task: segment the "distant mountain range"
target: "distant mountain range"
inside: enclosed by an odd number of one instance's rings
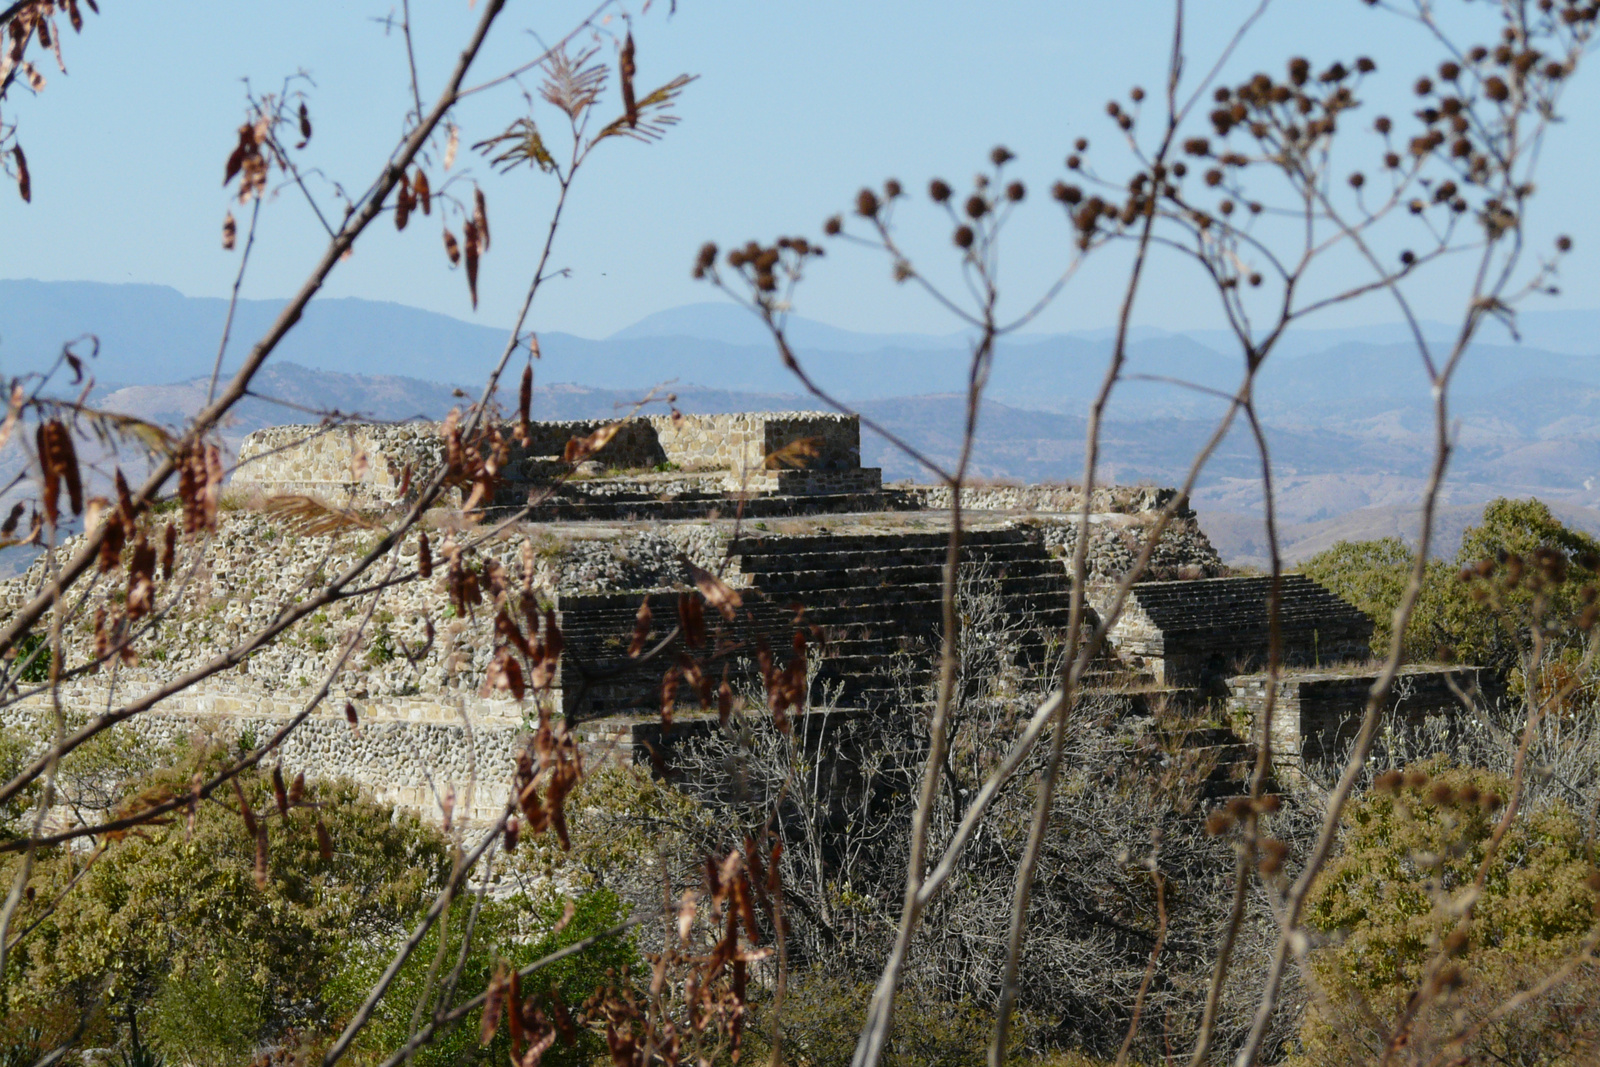
[[[1432,435],[1427,380],[1401,326],[1379,326],[1292,333],[1262,373],[1256,394],[1271,437],[1279,510],[1292,541],[1309,552],[1325,546],[1328,532],[1396,531],[1425,479]],[[1467,355],[1452,394],[1457,448],[1445,503],[1469,513],[1495,495],[1537,495],[1569,508],[1571,521],[1599,530],[1600,444],[1600,311],[1525,312],[1519,323],[1522,341],[1492,331]],[[309,419],[301,410],[338,410],[377,418],[438,417],[460,401],[456,385],[474,395],[506,344],[505,331],[395,304],[354,299],[317,300],[278,351],[226,433],[234,440],[257,426]],[[161,422],[178,423],[202,403],[227,305],[220,299],[190,298],[164,286],[0,280],[0,374],[42,370],[72,338],[92,333],[100,341],[95,402]],[[815,408],[777,358],[760,322],[731,304],[700,304],[660,312],[600,340],[542,332],[535,415],[547,418],[603,417],[627,409],[651,387],[668,382],[686,411]],[[1081,475],[1084,417],[1110,351],[1107,331],[1010,338],[998,350],[974,466],[980,477],[1034,481],[1074,480]],[[1137,330],[1130,345],[1129,374],[1110,410],[1102,479],[1176,484],[1223,407],[1217,397],[1158,378],[1229,391],[1236,385],[1240,363],[1219,333]],[[941,462],[955,455],[967,351],[962,335],[864,334],[795,317],[790,337],[816,379]],[[1258,462],[1249,438],[1237,431],[1221,447],[1193,497],[1227,557],[1260,564]],[[234,367],[282,306],[275,301],[241,301],[223,369]],[[926,477],[882,439],[867,435],[863,459],[894,477]],[[1450,331],[1429,323],[1424,335],[1446,345]]]

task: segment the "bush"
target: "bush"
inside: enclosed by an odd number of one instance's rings
[[[219,796],[198,805],[191,828],[182,816],[129,833],[88,856],[62,849],[42,855],[35,877],[36,899],[23,909],[14,929],[40,924],[13,952],[4,976],[8,1010],[23,1016],[71,1004],[59,1024],[92,1023],[103,1038],[112,1021],[148,1015],[148,1032],[163,1047],[193,1062],[222,1061],[277,1038],[290,1027],[316,1026],[326,1019],[322,985],[349,945],[390,938],[420,913],[450,871],[447,845],[436,830],[364,797],[351,782],[318,783],[308,788],[305,805],[278,817],[269,783],[257,773],[242,783],[268,842],[264,887],[256,884],[256,841],[246,832],[235,804]],[[196,766],[215,767],[219,754],[206,751],[180,767],[156,772],[133,784],[128,795],[152,802],[185,790]],[[334,847],[324,859],[316,826],[320,821]],[[79,875],[81,880],[52,913],[47,906]]]
[[[522,968],[559,949],[616,926],[625,917],[619,897],[603,889],[573,899],[571,916],[565,918],[566,898],[549,889],[531,896],[523,893],[502,901],[455,900],[447,921],[431,930],[402,968],[389,995],[380,1004],[350,1052],[352,1064],[381,1063],[408,1041],[418,1000],[430,1000],[455,967],[461,967],[454,1002],[482,994],[499,965]],[[527,994],[553,989],[565,1005],[575,1007],[608,982],[608,974],[636,966],[639,958],[630,935],[607,939],[530,977],[522,987]],[[328,986],[328,997],[339,1026],[351,1016],[392,959],[400,938],[388,942],[355,946]],[[418,1051],[411,1062],[426,1067],[506,1062],[510,1051],[506,1027],[502,1026],[489,1046],[479,1045],[479,1016],[475,1014]],[[575,1047],[556,1044],[540,1062],[556,1067],[578,1067],[594,1061],[605,1052],[599,1035],[583,1030]],[[469,923],[472,937],[464,960],[460,954]],[[430,984],[428,972],[438,958],[438,973]],[[442,927],[445,952],[439,954]]]
[[[1435,761],[1410,767],[1398,789],[1375,788],[1348,807],[1341,850],[1320,876],[1307,903],[1307,922],[1327,939],[1309,955],[1311,971],[1324,996],[1308,1012],[1302,1035],[1306,1063],[1331,1065],[1366,1059],[1385,1048],[1392,1028],[1414,996],[1421,1007],[1410,1044],[1426,1048],[1481,1022],[1485,1028],[1464,1051],[1498,1062],[1554,1065],[1600,1052],[1600,982],[1593,970],[1579,971],[1565,987],[1496,1022],[1489,1014],[1517,991],[1528,987],[1573,955],[1595,927],[1599,879],[1591,861],[1581,818],[1560,801],[1518,815],[1495,855],[1481,896],[1472,890],[1511,784],[1504,776]],[[1471,906],[1464,942],[1455,930]]]

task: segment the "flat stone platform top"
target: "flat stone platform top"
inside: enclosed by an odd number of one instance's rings
[[[1220,626],[1266,627],[1272,578],[1250,576],[1206,579],[1183,582],[1144,582],[1135,587],[1133,595],[1138,607],[1154,625],[1168,635],[1212,632]],[[1281,624],[1287,627],[1308,619],[1327,625],[1371,626],[1364,613],[1304,575],[1287,573],[1281,577],[1279,616]]]

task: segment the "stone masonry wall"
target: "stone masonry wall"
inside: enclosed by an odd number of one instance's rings
[[[267,762],[280,760],[287,776],[303,771],[310,778],[348,777],[368,788],[377,799],[438,817],[440,797],[453,788],[458,810],[476,820],[496,818],[507,800],[516,754],[524,729],[521,710],[513,701],[461,698],[449,703],[428,699],[352,700],[361,724],[353,731],[342,712],[346,695],[340,693],[293,730]],[[124,744],[146,746],[153,754],[194,739],[236,748],[242,737],[255,746],[264,743],[301,709],[297,702],[268,695],[222,691],[201,687],[169,699],[116,728]],[[0,712],[0,724],[35,740],[43,738],[50,715],[48,700],[41,696],[23,700]],[[82,684],[66,686],[64,703],[76,721],[106,707],[107,693],[103,687]]]
[[[1281,763],[1293,765],[1338,758],[1355,737],[1375,674],[1349,670],[1290,673],[1279,678],[1272,716],[1273,747]],[[1460,715],[1466,710],[1457,690],[1477,706],[1500,697],[1504,689],[1494,673],[1478,667],[1437,667],[1414,665],[1401,668],[1390,696],[1388,726],[1399,729],[1414,728],[1430,717]],[[1229,678],[1228,710],[1242,736],[1253,736],[1266,705],[1267,679],[1263,673]]]
[[[978,485],[965,486],[962,493],[962,507],[978,510],[1027,510],[1066,514],[1080,512],[1083,504],[1081,488],[1070,485]],[[1167,506],[1178,494],[1174,488],[1143,486],[1097,486],[1091,493],[1090,514],[1137,514],[1157,511]],[[939,510],[949,509],[952,499],[951,490],[945,485],[903,485],[896,487],[911,495],[925,508]],[[1178,514],[1191,517],[1192,512],[1185,505]]]
[[[233,484],[236,488],[317,495],[349,506],[380,507],[393,503],[408,464],[417,485],[444,461],[439,424],[419,422],[392,425],[362,424],[338,427],[280,426],[253,432],[243,442]],[[655,416],[625,420],[613,438],[591,458],[609,468],[644,469],[670,462],[687,471],[725,471],[727,488],[737,488],[747,473],[763,472],[772,454],[801,439],[813,439],[820,447],[815,458],[796,456],[793,466],[839,471],[859,469],[860,437],[857,417],[814,413],[738,413],[694,416]],[[570,439],[589,435],[608,423],[602,420],[535,421],[530,446],[514,449],[509,469],[512,478],[540,479],[550,474],[550,457],[560,457]]]

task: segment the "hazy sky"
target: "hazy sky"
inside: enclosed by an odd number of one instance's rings
[[[572,274],[544,292],[535,325],[603,337],[651,312],[715,296],[688,276],[699,243],[817,232],[825,216],[848,207],[857,188],[895,175],[919,195],[900,222],[933,263],[949,261],[948,229],[919,194],[933,174],[962,187],[997,142],[1018,154],[1015,171],[1033,191],[1011,230],[1002,273],[1016,306],[1067,261],[1068,231],[1045,193],[1075,136],[1109,147],[1116,141],[1103,104],[1136,84],[1156,88],[1170,41],[1170,1],[679,0],[676,16],[660,1],[635,22],[641,85],[655,85],[682,71],[700,75],[682,99],[682,124],[657,146],[612,142],[581,176],[555,260]],[[80,36],[66,39],[67,77],[46,66],[49,85],[37,99],[12,99],[33,174],[33,204],[0,189],[0,271],[4,276],[164,283],[192,295],[225,295],[238,259],[220,248],[219,226],[230,202],[219,181],[243,111],[241,77],[266,90],[300,68],[309,73],[314,137],[302,160],[326,179],[356,190],[367,186],[401,129],[408,98],[402,42],[379,22],[396,4],[363,0],[172,0],[159,4],[106,0]],[[334,274],[327,293],[393,300],[496,325],[506,323],[531,269],[554,189],[550,178],[526,170],[501,179],[465,150],[456,167],[485,182],[495,242],[483,265],[481,310],[472,312],[461,275],[446,268],[436,219],[420,219],[401,235],[381,221]],[[1438,56],[1418,30],[1352,0],[1276,0],[1230,68],[1236,78],[1299,53],[1319,63],[1370,53],[1381,69],[1362,96],[1403,110],[1412,78]],[[1547,147],[1534,238],[1542,248],[1560,231],[1577,241],[1564,278],[1564,307],[1600,307],[1600,224],[1591,205],[1600,155],[1595,70],[1570,85],[1565,123]],[[926,300],[893,284],[881,258],[838,248],[802,292],[799,308],[807,316],[858,330],[949,332],[955,325]],[[292,292],[320,249],[319,231],[302,200],[285,192],[269,204],[245,295],[274,298]],[[512,0],[471,82],[513,66],[581,18],[585,4]],[[424,96],[432,95],[477,13],[464,0],[414,2]],[[1214,309],[1192,274],[1163,264],[1139,310],[1142,323],[1169,328],[1215,326]],[[1052,331],[1110,325],[1119,275],[1111,254],[1076,282],[1035,328]],[[1228,0],[1189,0],[1190,71],[1207,68],[1249,5]],[[469,143],[527,112],[515,88],[476,96],[459,114]],[[1417,289],[1425,313],[1447,318],[1455,310],[1444,283]],[[1321,326],[1393,319],[1391,308],[1371,302]]]

